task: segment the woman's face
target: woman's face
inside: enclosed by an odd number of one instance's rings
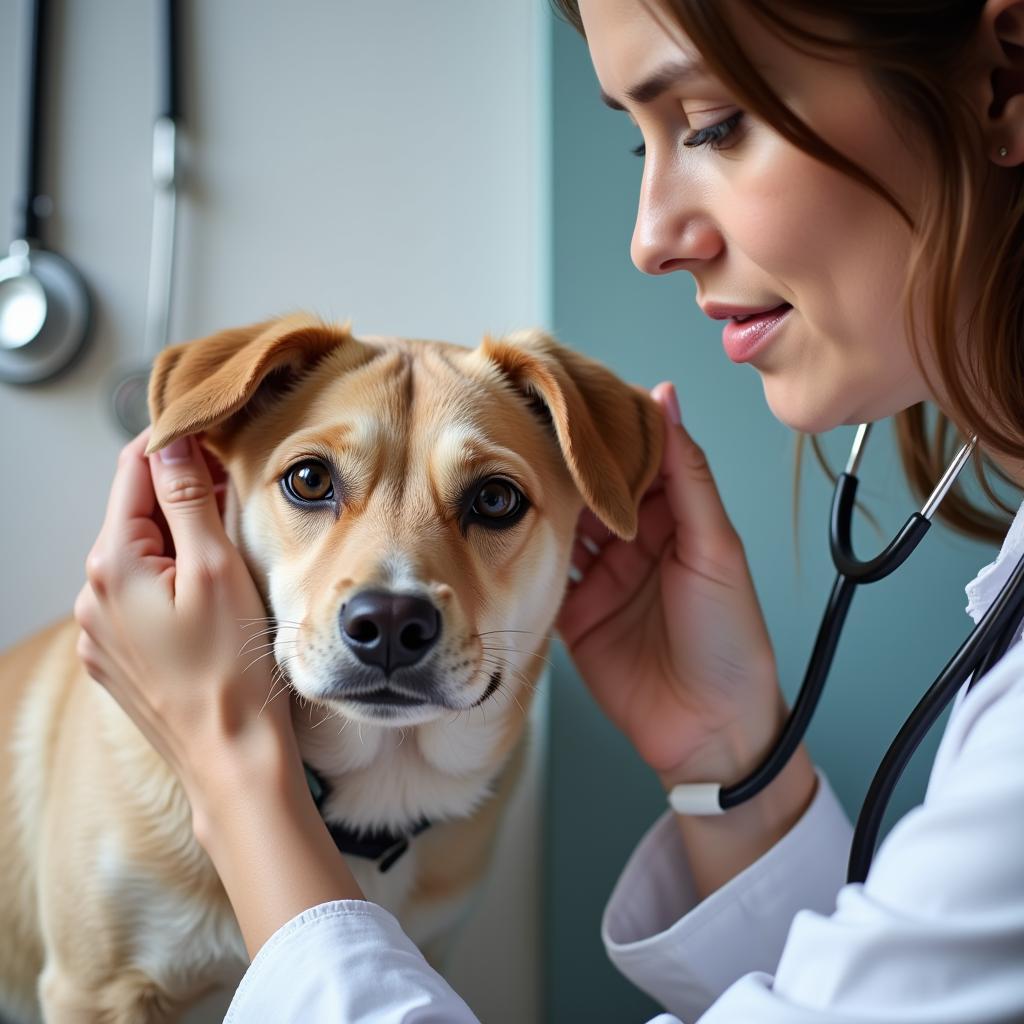
[[[639,0],[579,0],[592,60],[606,101],[623,108],[638,125],[646,150],[631,257],[638,268],[653,275],[688,270],[696,280],[698,305],[717,320],[735,311],[769,312],[741,324],[725,319],[723,339],[731,358],[749,361],[762,376],[766,398],[774,416],[795,429],[817,433],[841,424],[878,420],[932,396],[914,361],[904,329],[902,293],[910,247],[910,232],[895,210],[875,193],[807,155],[739,106],[729,90],[701,66],[699,55],[666,12],[658,12]],[[729,1],[739,41],[783,101],[828,143],[883,182],[913,216],[922,170],[906,136],[858,70],[792,50]]]

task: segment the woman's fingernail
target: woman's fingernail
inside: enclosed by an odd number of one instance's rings
[[[159,455],[162,462],[166,464],[177,463],[188,461],[191,457],[191,442],[187,435],[176,440],[166,447],[160,450]]]
[[[681,413],[674,385],[670,385],[667,391],[668,402],[667,403],[670,417],[673,423],[677,425],[681,425]]]

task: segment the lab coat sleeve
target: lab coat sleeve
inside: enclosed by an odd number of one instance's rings
[[[700,979],[707,979],[706,998],[730,975],[750,970],[729,986],[700,1019],[700,1024],[839,1024],[898,1021],[902,1024],[988,1024],[1024,1020],[1024,744],[1024,645],[1018,645],[955,707],[935,761],[924,802],[897,823],[879,847],[866,882],[838,887],[834,913],[828,907],[827,876],[814,866],[818,848],[833,857],[847,842],[820,830],[817,804],[771,852],[728,885],[660,931],[632,935],[633,943],[648,943],[654,958],[643,970],[629,964],[630,977],[645,976],[648,990],[690,1024],[701,1008]],[[627,890],[612,899],[650,898],[653,884],[627,869]],[[774,938],[792,922],[776,967],[764,966],[778,948]],[[821,818],[836,818],[834,807]],[[677,868],[676,884],[686,883]],[[758,956],[762,966],[748,966]]]
[[[805,907],[829,914],[845,877],[852,829],[825,776],[819,772],[817,793],[802,817],[772,849],[704,901],[697,901],[673,813],[667,811],[646,834],[630,858],[609,900],[602,924],[602,935],[610,960],[632,982],[686,1022],[694,1021],[730,984],[749,972],[775,970],[793,916]]]
[[[257,953],[237,990],[225,1018],[225,1024],[362,1024],[478,1024],[477,1018],[437,972],[432,969],[389,911],[365,901],[344,900],[326,903],[307,910],[278,929]]]

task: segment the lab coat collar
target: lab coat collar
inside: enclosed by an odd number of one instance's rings
[[[982,568],[975,577],[964,587],[968,602],[965,610],[976,624],[994,600],[1014,569],[1024,551],[1024,502],[1016,513],[1003,542],[1000,552],[994,560]]]

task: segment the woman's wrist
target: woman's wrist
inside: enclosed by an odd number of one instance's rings
[[[241,802],[266,808],[293,805],[296,795],[296,780],[301,778],[305,787],[301,760],[293,735],[284,735],[273,722],[255,724],[243,734],[219,736],[182,781],[192,809],[193,829],[198,841],[208,852],[231,819],[232,810]]]
[[[805,746],[801,743],[778,775],[757,795],[719,815],[676,815],[677,828],[685,846],[698,897],[707,896],[762,856],[791,830],[810,806],[817,789],[817,775]],[[779,715],[771,731],[757,740],[741,734],[728,739],[721,736],[715,750],[658,776],[667,794],[677,784],[713,782],[726,786],[736,783],[751,773],[767,755],[780,733],[788,712],[780,695]]]
[[[323,822],[309,790],[294,737],[270,729],[232,742],[217,752],[192,784],[193,827],[198,841],[212,860],[236,915],[251,957],[277,929],[308,908],[336,900],[362,900],[364,896]]]

